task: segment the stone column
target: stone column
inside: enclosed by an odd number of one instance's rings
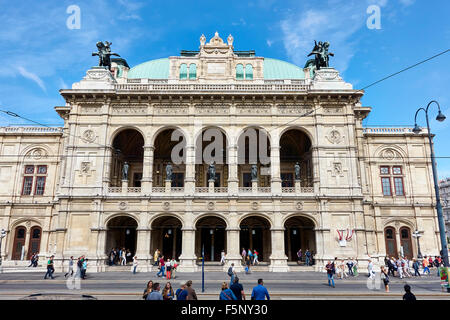
[[[228,167],[229,171],[228,184],[228,191],[230,195],[236,195],[238,194],[239,182],[238,173],[237,152],[237,146],[232,146],[228,148],[229,159],[228,160],[229,162]]]
[[[184,188],[185,194],[193,195],[195,192],[195,150],[194,145],[188,145],[186,148],[186,152],[185,179],[185,183]]]
[[[226,272],[231,265],[233,262],[236,272],[241,272],[245,269],[242,265],[242,258],[239,251],[240,250],[239,245],[239,238],[240,228],[239,227],[235,228],[226,228],[227,234],[227,243],[226,262],[223,267],[223,271]]]
[[[281,195],[282,190],[281,185],[280,164],[280,148],[278,142],[278,140],[276,140],[271,148],[271,188],[272,194],[279,195]]]
[[[150,253],[151,233],[151,228],[147,228],[143,227],[143,228],[136,228],[137,234],[137,242],[136,255],[138,259],[138,268],[143,271],[150,272],[153,260],[152,254]]]
[[[270,262],[269,271],[274,272],[288,272],[289,268],[287,264],[288,259],[285,254],[284,233],[284,228],[271,228],[272,248],[272,253],[270,257]]]
[[[144,151],[143,172],[143,176],[141,182],[141,191],[143,194],[147,194],[151,193],[152,189],[153,171],[154,146],[144,146]]]
[[[197,258],[195,254],[195,229],[191,227],[189,228],[182,228],[182,253],[179,258],[180,262],[180,266],[178,267],[178,271],[183,272],[196,272],[197,270],[196,260]]]

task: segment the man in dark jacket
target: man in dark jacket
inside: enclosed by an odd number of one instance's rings
[[[186,300],[198,300],[196,294],[195,290],[192,287],[192,281],[190,280],[186,282],[186,289],[188,293]]]

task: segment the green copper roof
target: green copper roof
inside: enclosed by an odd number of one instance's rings
[[[303,69],[293,64],[283,61],[276,59],[268,58],[264,58],[264,79],[303,79],[305,78],[304,74]]]
[[[268,58],[264,58],[264,79],[305,79],[303,69],[293,64],[276,59]],[[151,60],[131,68],[128,73],[128,79],[139,79],[143,78],[154,79],[168,79],[169,75],[169,58],[163,58],[161,59]]]
[[[138,65],[130,69],[128,73],[128,79],[139,79],[143,78],[154,79],[168,79],[169,75],[169,58],[163,58],[161,59],[151,60],[144,63]]]

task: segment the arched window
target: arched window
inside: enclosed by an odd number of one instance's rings
[[[243,80],[244,78],[244,68],[242,64],[238,64],[236,67],[236,80]]]
[[[183,63],[183,64],[180,65],[180,79],[187,79],[187,65]]]
[[[190,64],[189,67],[189,79],[196,79],[196,64]]]
[[[253,68],[251,64],[247,64],[245,67],[245,79],[248,80],[252,80],[253,78]]]

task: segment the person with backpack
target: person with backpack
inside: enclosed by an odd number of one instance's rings
[[[389,277],[388,272],[386,272],[385,266],[381,266],[380,269],[380,277],[384,284],[385,288],[385,292],[389,292]]]
[[[219,296],[219,299],[222,300],[237,300],[237,299],[232,290],[228,288],[228,286],[226,282],[223,282],[222,285],[222,290]]]
[[[419,276],[419,277],[421,276],[419,270],[420,266],[419,262],[415,259],[413,259],[413,268],[415,272],[414,276]]]
[[[233,284],[235,275],[234,264],[235,263],[232,263],[227,272],[227,273],[230,278],[230,287]]]
[[[333,263],[330,262],[332,261],[328,261],[327,265],[325,267],[327,274],[328,282],[328,286],[333,286],[333,288],[335,288],[334,277],[333,279],[334,273],[334,267]]]

